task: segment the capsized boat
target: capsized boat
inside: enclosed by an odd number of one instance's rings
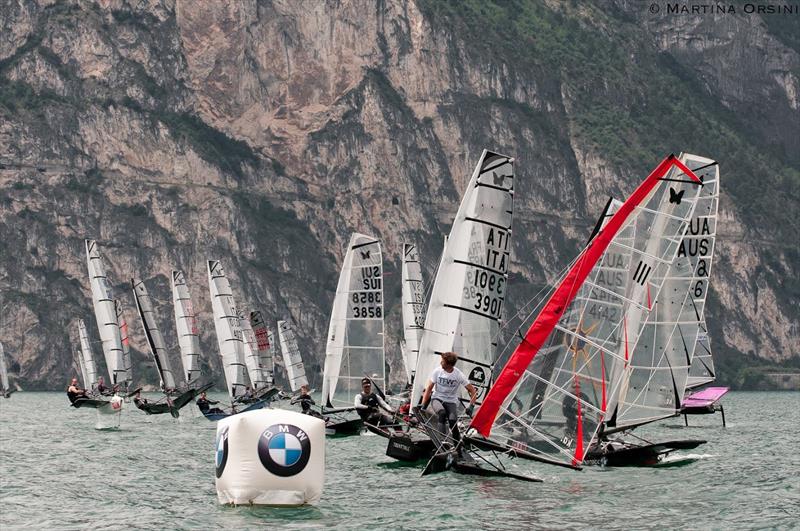
[[[11,394],[13,391],[10,387],[9,379],[7,369],[4,348],[2,343],[0,343],[0,395],[4,398],[10,398]]]
[[[477,390],[477,407],[482,402],[488,390],[496,357],[498,335],[506,291],[510,261],[514,187],[513,158],[484,150],[467,186],[442,253],[432,289],[420,343],[411,399],[411,406],[418,405],[433,369],[440,365],[441,354],[452,351],[458,354],[458,367]],[[410,426],[403,435],[392,433],[387,448],[387,455],[405,461],[429,458],[433,447],[429,433]],[[468,404],[469,396],[462,394],[462,405]],[[416,419],[416,424],[425,426],[421,419]]]
[[[175,418],[180,417],[179,410],[194,400],[197,395],[204,390],[210,388],[211,383],[198,389],[184,384],[179,387],[176,383],[176,377],[172,368],[165,340],[158,326],[154,305],[143,281],[133,278],[131,282],[135,301],[150,352],[160,379],[160,388],[164,397],[154,403],[137,395],[134,399],[135,406],[149,415],[169,413]]]
[[[698,176],[672,154],[662,161],[619,208],[567,269],[539,307],[533,322],[504,361],[502,369],[470,424],[479,434],[508,449],[516,448],[543,461],[577,468],[581,466],[605,423],[625,395],[631,372],[631,358],[661,289],[695,209],[702,185]],[[624,279],[616,279],[619,271],[624,271]],[[611,275],[603,275],[610,266]]]
[[[241,400],[245,395],[247,384],[246,367],[244,359],[244,344],[241,321],[237,310],[228,279],[219,261],[213,260],[207,262],[207,268],[215,329],[230,400],[230,406],[226,411],[215,408],[202,412],[208,420],[216,421],[237,413],[263,408],[267,405],[267,400],[258,400],[243,407]]]
[[[363,420],[354,413],[355,397],[360,394],[362,378],[369,377],[380,388],[385,387],[383,279],[383,266],[380,242],[371,236],[354,233],[350,239],[343,262],[330,319],[322,386],[322,414],[327,417],[326,432],[330,435],[358,435],[363,427]]]

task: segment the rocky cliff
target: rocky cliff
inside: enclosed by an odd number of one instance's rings
[[[512,314],[573,258],[609,195],[625,196],[666,153],[687,151],[718,159],[722,173],[721,224],[708,318],[723,377],[730,382],[743,364],[794,363],[797,358],[800,261],[797,243],[800,170],[797,26],[759,14],[653,14],[637,2],[603,2],[287,1],[245,0],[238,2],[87,0],[2,0],[0,10],[0,337],[12,359],[12,374],[24,388],[60,388],[70,372],[78,318],[93,322],[82,243],[86,237],[99,240],[133,326],[137,379],[155,384],[129,293],[129,278],[143,277],[160,306],[168,341],[174,343],[169,286],[170,269],[184,268],[200,315],[206,368],[218,371],[204,260],[221,258],[243,306],[260,308],[271,321],[289,316],[296,322],[310,373],[321,365],[329,310],[346,241],[353,230],[381,237],[387,259],[387,358],[399,378],[399,256],[403,240],[420,244],[429,279],[460,195],[483,147],[516,156],[513,293],[505,309]]]

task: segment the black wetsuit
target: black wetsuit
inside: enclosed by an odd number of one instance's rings
[[[223,413],[223,411],[218,408],[212,408],[209,406],[219,404],[219,401],[213,401],[200,397],[196,402],[197,406],[203,414],[210,414]]]
[[[313,399],[310,395],[304,393],[295,398],[290,402],[293,404],[300,403],[302,413],[320,418],[323,416],[318,412],[312,409],[311,405],[315,405],[315,401]]]
[[[378,426],[394,424],[392,418],[386,415],[381,412],[381,401],[377,395],[373,392],[368,394],[360,393],[361,405],[368,407],[355,409],[364,422]]]

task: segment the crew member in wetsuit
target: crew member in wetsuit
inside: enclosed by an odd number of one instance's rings
[[[214,401],[207,398],[206,392],[202,392],[196,403],[201,412],[205,415],[208,414],[222,414],[225,412],[220,409],[215,407],[213,409],[209,406],[214,405],[221,403],[218,401]]]
[[[104,377],[100,376],[94,389],[94,391],[98,393],[98,394],[105,395],[109,394],[109,389],[105,386],[104,381]]]
[[[309,415],[319,418],[323,418],[321,414],[316,410],[312,409],[312,405],[315,405],[315,402],[309,393],[309,385],[301,385],[301,394],[293,398],[290,403],[294,405],[300,402],[302,413]]]
[[[147,399],[141,397],[141,391],[137,391],[135,395],[133,400],[136,407],[142,410],[146,410],[149,403]]]
[[[372,381],[368,378],[362,378],[362,392],[355,397],[354,404],[357,412],[364,422],[377,426],[391,425],[394,423],[392,418],[382,413],[381,408],[389,413],[394,414],[395,412],[381,397],[372,391]]]
[[[465,387],[470,396],[470,402],[466,410],[467,416],[472,416],[475,402],[477,398],[477,390],[460,370],[455,367],[458,357],[454,352],[442,353],[440,365],[431,374],[423,394],[422,401],[423,408],[427,407],[434,414],[438,417],[440,433],[447,433],[445,428],[448,424],[453,437],[456,442],[460,441],[460,433],[457,426],[459,393],[461,385]]]
[[[79,398],[87,398],[86,390],[79,387],[77,378],[72,378],[71,383],[68,388],[67,393],[69,399],[72,405]]]

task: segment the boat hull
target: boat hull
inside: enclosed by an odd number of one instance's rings
[[[645,467],[658,465],[665,456],[675,451],[693,449],[707,442],[703,440],[677,440],[645,445],[627,445],[622,448],[606,448],[599,451],[589,451],[584,461],[584,465],[595,465],[617,467]]]
[[[267,401],[260,401],[255,403],[254,403],[243,409],[234,413],[222,412],[202,412],[205,418],[213,422],[241,413],[261,409],[267,407],[268,403]]]
[[[359,418],[357,419],[352,419],[341,421],[330,421],[326,422],[326,435],[330,437],[339,437],[360,435],[364,428],[364,422]]]

